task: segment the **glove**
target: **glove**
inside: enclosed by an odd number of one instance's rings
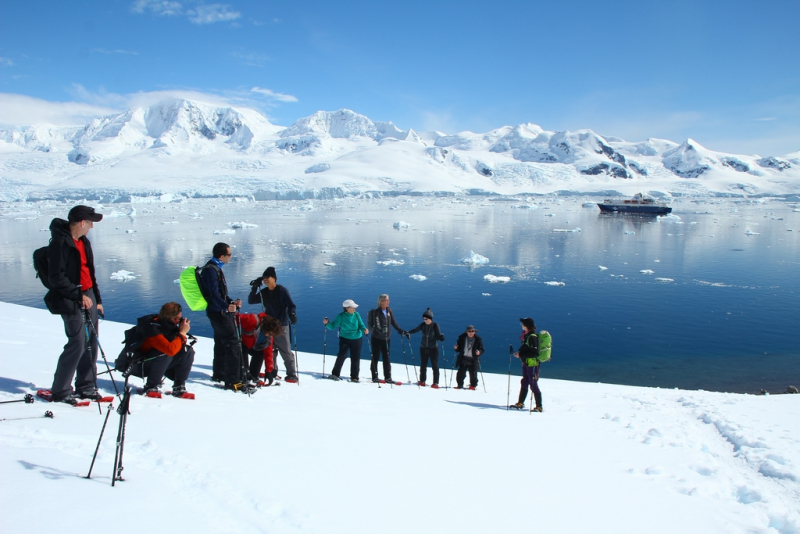
[[[249,283],[250,286],[257,286],[261,284],[262,280],[261,278],[256,278]]]
[[[439,336],[439,341],[441,342],[445,341],[445,337],[443,334]]]
[[[293,324],[293,325],[297,323],[297,317],[295,313],[291,313],[289,317],[290,319],[291,324]]]
[[[410,333],[407,331],[403,331],[401,334],[401,336],[403,336],[407,338],[408,339],[410,339]]]

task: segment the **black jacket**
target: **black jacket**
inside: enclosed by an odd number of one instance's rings
[[[68,221],[56,217],[50,224],[51,240],[48,249],[49,274],[48,279],[51,289],[44,298],[48,308],[53,314],[70,314],[79,310],[82,297],[82,292],[79,286],[81,265],[80,254],[71,235]],[[91,242],[84,236],[80,238],[83,242],[89,271],[97,304],[101,304],[102,300],[95,276],[95,270]]]
[[[458,337],[456,350],[457,354],[457,362],[462,362],[458,364],[469,364],[484,354],[484,349],[482,339],[475,333],[472,354],[471,358],[463,356],[468,335],[465,331]],[[475,356],[478,351],[482,354]]]
[[[421,348],[437,348],[437,341],[444,341],[444,337],[441,333],[439,326],[435,321],[428,325],[424,321],[417,327],[408,331],[409,335],[421,331],[422,333],[420,344]]]
[[[253,284],[248,299],[248,304],[261,304],[264,313],[279,320],[283,326],[288,326],[291,316],[296,315],[296,306],[293,301],[289,292],[284,286],[277,284],[274,290],[269,290],[268,287],[262,284]]]
[[[539,347],[539,342],[538,338],[533,331],[532,331],[525,334],[519,349],[519,357],[523,366],[527,366],[526,360],[530,358],[536,358],[539,354],[538,345]],[[538,363],[532,366],[538,366]]]
[[[394,315],[391,308],[387,308],[387,313],[386,317],[380,307],[368,311],[368,321],[367,328],[371,331],[372,339],[388,340],[391,334],[389,327],[389,323],[402,335],[404,331],[399,327],[394,318]]]

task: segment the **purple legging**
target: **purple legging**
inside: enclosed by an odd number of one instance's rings
[[[539,370],[539,366],[529,367],[523,364],[522,369],[521,387],[519,395],[519,403],[524,404],[527,396],[529,386],[533,394],[536,402],[536,406],[541,406],[542,402],[541,392],[538,386]]]

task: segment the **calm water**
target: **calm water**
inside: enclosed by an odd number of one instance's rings
[[[640,385],[730,391],[783,391],[790,383],[800,387],[800,343],[796,336],[800,283],[800,213],[787,203],[675,202],[674,217],[656,218],[599,214],[598,209],[581,207],[585,199],[531,200],[532,208],[522,202],[494,202],[480,198],[467,201],[416,197],[395,199],[298,202],[235,202],[216,199],[160,204],[135,204],[136,214],[130,218],[131,205],[108,205],[99,210],[107,215],[91,234],[107,319],[131,323],[169,300],[183,301],[175,281],[184,266],[204,264],[214,243],[222,240],[234,247],[234,258],[225,270],[232,296],[246,300],[249,282],[272,264],[298,306],[297,340],[299,350],[322,352],[322,317],[337,315],[345,298],[355,299],[364,318],[381,293],[388,293],[399,324],[406,330],[418,325],[425,307],[431,307],[447,338],[444,349],[451,363],[453,342],[468,324],[475,324],[487,348],[482,369],[506,374],[509,366],[509,344],[518,345],[519,317],[531,316],[554,336],[553,360],[542,369],[546,377]],[[52,216],[65,217],[70,205],[0,206],[1,300],[43,308],[44,289],[35,278],[30,259],[33,249],[47,243]],[[189,314],[195,334],[211,335],[211,329],[203,313]],[[459,262],[472,250],[489,258],[489,265],[468,267]],[[125,282],[110,281],[112,272],[133,271],[135,279]],[[242,221],[258,226],[224,234],[229,223]],[[108,354],[116,354],[118,340],[101,339]],[[403,361],[397,336],[392,347],[393,361]],[[488,283],[484,275],[510,277],[509,283]],[[328,352],[335,351],[335,335],[329,335]],[[412,224],[409,228],[392,228],[399,220]],[[385,260],[403,261],[401,265],[379,265]],[[425,275],[425,281],[415,281],[410,275]],[[411,338],[416,355],[419,337]],[[518,374],[516,359],[511,372]]]

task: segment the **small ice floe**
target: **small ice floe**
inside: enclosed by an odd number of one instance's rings
[[[556,215],[552,213],[547,213],[549,214],[545,214],[545,217],[553,217]],[[546,208],[544,209],[549,209],[547,208]]]
[[[489,293],[482,293],[482,296],[491,296],[491,294]]]
[[[489,260],[488,258],[479,254],[475,253],[471,249],[469,256],[461,260],[461,263],[465,264],[478,265],[488,264]]]
[[[745,233],[745,235],[751,236],[754,235],[760,235],[760,233],[754,232],[748,229]]]
[[[393,266],[404,265],[404,260],[385,260],[383,261],[376,261],[377,264],[387,266]]]
[[[194,219],[203,219],[203,217],[199,212],[198,214],[197,212],[190,215],[189,218]]]
[[[564,287],[566,284],[564,282],[554,281],[547,281],[543,283],[546,285],[556,287]]]
[[[404,228],[410,228],[412,225],[410,223],[403,221],[398,221],[393,223],[393,228],[397,229]]]
[[[325,262],[324,265],[327,266],[336,266],[336,263],[332,262]]]
[[[553,229],[553,232],[566,232],[577,233],[581,232],[581,229],[576,227],[577,228],[571,229]]]
[[[130,229],[129,229],[125,231],[127,232],[125,233],[131,234],[136,233],[136,230]]]
[[[582,202],[582,207],[588,208],[592,208],[597,207],[597,203],[593,202],[584,202],[583,204]]]
[[[170,220],[172,221],[164,221],[160,223],[163,225],[174,224],[178,224],[179,221],[175,220]]]
[[[181,284],[180,283],[180,279],[176,279],[172,281],[174,282],[173,283],[177,285]]]
[[[656,280],[654,281],[661,282],[674,282],[674,279],[670,278],[658,277],[654,279]]]
[[[427,277],[423,275],[419,274],[414,274],[409,276],[409,278],[410,278],[417,281],[423,281],[427,280]]]
[[[625,276],[620,274],[621,275],[610,274],[611,277],[623,278]]]
[[[654,271],[649,269],[645,269],[638,271],[643,274],[654,274]]]
[[[488,274],[484,276],[484,280],[486,280],[490,283],[506,283],[510,282],[510,277],[506,276],[497,276],[490,274]]]
[[[121,270],[112,273],[110,277],[111,280],[126,281],[135,279],[134,273],[130,271]]]
[[[656,263],[658,263],[662,260],[658,259],[652,260]]]
[[[216,230],[214,231],[214,235],[232,234],[236,233],[235,229],[225,229],[223,230]]]
[[[236,229],[258,228],[257,224],[248,223],[243,221],[238,221],[240,222],[229,222],[228,224],[229,228]]]
[[[623,233],[626,235],[635,235],[635,231],[631,231],[627,230]]]
[[[598,269],[602,271],[609,269],[608,268],[608,267],[600,265],[598,265]]]

